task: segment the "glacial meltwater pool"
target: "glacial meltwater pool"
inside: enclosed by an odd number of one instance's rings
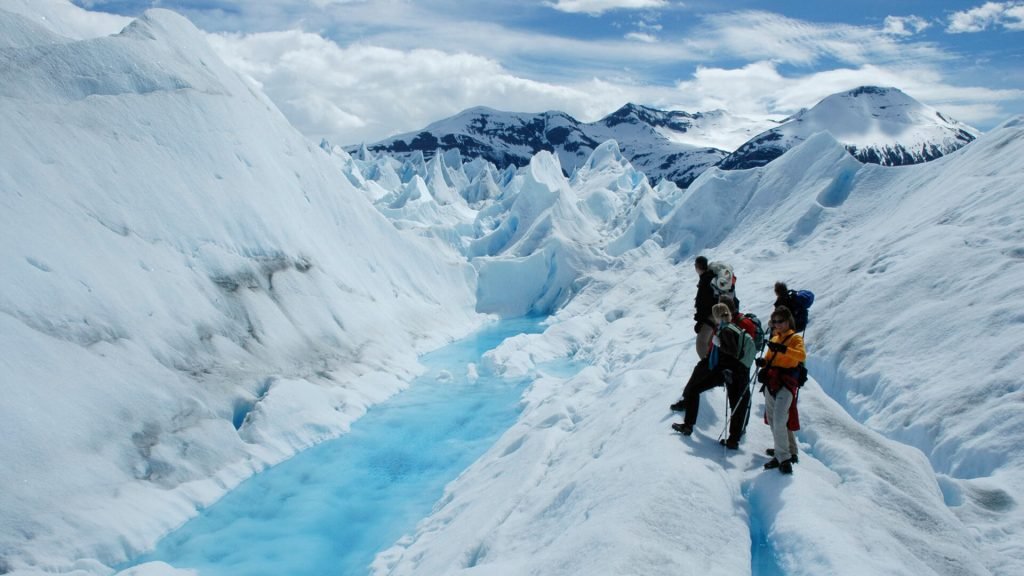
[[[512,381],[482,374],[476,382],[468,382],[467,367],[506,338],[521,333],[539,333],[541,317],[505,320],[421,358],[428,371],[414,381],[409,389],[370,409],[345,436],[320,444],[250,478],[160,542],[155,551],[133,561],[132,565],[159,559],[177,568],[196,570],[202,576],[345,576],[366,574],[375,555],[415,528],[416,523],[430,513],[446,484],[480,456],[516,421],[527,379]],[[566,373],[566,366],[552,366],[552,372]]]

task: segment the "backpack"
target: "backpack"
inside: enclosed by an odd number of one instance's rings
[[[733,323],[728,323],[718,332],[719,343],[719,347],[722,352],[731,356],[738,360],[748,369],[753,363],[758,350],[753,339],[745,330]]]
[[[716,275],[711,284],[716,301],[722,295],[734,296],[734,290],[736,279],[731,268],[728,264],[721,262],[710,262],[708,266],[711,271]]]
[[[789,290],[787,299],[794,317],[795,324],[794,329],[797,332],[803,332],[806,328],[808,321],[808,310],[814,302],[815,295],[810,290]]]
[[[759,351],[763,349],[766,338],[766,333],[760,320],[755,314],[751,313],[738,313],[739,320],[736,323],[746,331],[751,337],[754,343],[755,349]]]

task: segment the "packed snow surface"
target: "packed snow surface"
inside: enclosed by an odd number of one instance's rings
[[[653,188],[613,141],[601,143],[570,180],[555,155],[542,153],[518,171],[451,154],[396,159],[305,142],[255,86],[224,66],[186,19],[154,10],[113,36],[65,32],[0,8],[0,238],[1,455],[7,479],[0,493],[0,573],[108,575],[256,472],[346,431],[370,406],[388,400],[422,370],[415,357],[483,324],[484,315],[552,314],[542,334],[518,335],[485,354],[478,369],[511,377],[534,375],[542,362],[563,358],[588,365],[577,374],[538,378],[524,391],[521,416],[485,454],[463,471],[417,528],[373,559],[372,574],[1024,574],[1024,421],[1019,417],[1024,369],[1024,172],[1024,119],[1012,119],[957,151],[930,163],[896,168],[859,163],[831,134],[816,132],[764,167],[740,171],[707,170],[685,191],[665,182]],[[770,441],[758,401],[739,452],[718,445],[726,414],[723,390],[706,393],[694,436],[673,434],[670,409],[696,361],[692,324],[696,253],[733,264],[744,309],[768,318],[776,279],[817,293],[807,334],[811,380],[801,393],[801,458],[792,477],[761,469]],[[152,563],[124,571],[135,576],[184,575],[180,567]]]

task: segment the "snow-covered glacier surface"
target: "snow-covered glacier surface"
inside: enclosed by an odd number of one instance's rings
[[[899,168],[860,164],[830,134],[815,133],[762,168],[729,172],[709,169],[684,191],[666,182],[653,187],[623,156],[616,142],[603,142],[570,180],[552,154],[540,153],[523,169],[508,169],[452,153],[400,160],[313,146],[293,130],[256,86],[225,67],[187,20],[155,10],[114,36],[65,33],[0,9],[4,46],[0,53],[0,271],[0,394],[0,456],[11,479],[0,493],[0,572],[107,575],[260,470],[346,432],[368,409],[394,395],[425,369],[416,357],[482,325],[485,315],[554,314],[543,333],[515,336],[483,356],[477,369],[509,377],[529,375],[549,360],[570,359],[586,368],[536,379],[522,394],[521,416],[451,483],[426,517],[371,562],[374,574],[1016,574],[1024,572],[1020,403],[1024,325],[1022,198],[1024,122],[1016,118],[937,161]],[[769,437],[756,409],[740,451],[727,453],[717,442],[726,414],[722,390],[706,393],[694,437],[672,434],[669,411],[693,365],[693,257],[699,253],[733,264],[744,308],[767,318],[776,279],[817,293],[807,337],[812,382],[801,392],[801,459],[792,478],[761,470]],[[184,568],[150,563],[125,574],[185,574]]]

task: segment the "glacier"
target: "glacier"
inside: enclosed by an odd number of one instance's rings
[[[17,13],[0,8],[0,236],[1,435],[6,477],[0,496],[0,574],[109,575],[253,474],[347,431],[367,409],[401,392],[424,368],[416,358],[505,315],[549,314],[543,333],[519,335],[486,353],[480,368],[510,377],[532,376],[544,362],[566,358],[586,366],[576,375],[536,377],[524,391],[520,418],[456,479],[415,530],[375,557],[370,574],[1016,574],[1024,572],[1023,427],[1018,416],[1024,367],[1024,275],[1023,118],[1013,118],[958,150],[925,164],[894,167],[860,163],[832,134],[815,132],[766,165],[748,170],[706,170],[685,191],[666,181],[653,186],[611,140],[600,144],[570,179],[554,154],[537,153],[524,168],[504,168],[452,153],[402,158],[311,143],[295,130],[256,85],[223,64],[187,19],[154,9],[116,34],[75,33],[31,19],[25,3]],[[697,253],[732,263],[744,308],[767,317],[776,279],[816,291],[807,338],[811,380],[801,393],[801,460],[792,478],[761,470],[770,441],[758,400],[741,450],[727,453],[717,442],[727,416],[723,390],[707,392],[694,437],[674,435],[670,410],[693,364],[692,300],[696,282],[691,263]],[[125,569],[125,576],[183,575],[192,571],[157,562]]]

